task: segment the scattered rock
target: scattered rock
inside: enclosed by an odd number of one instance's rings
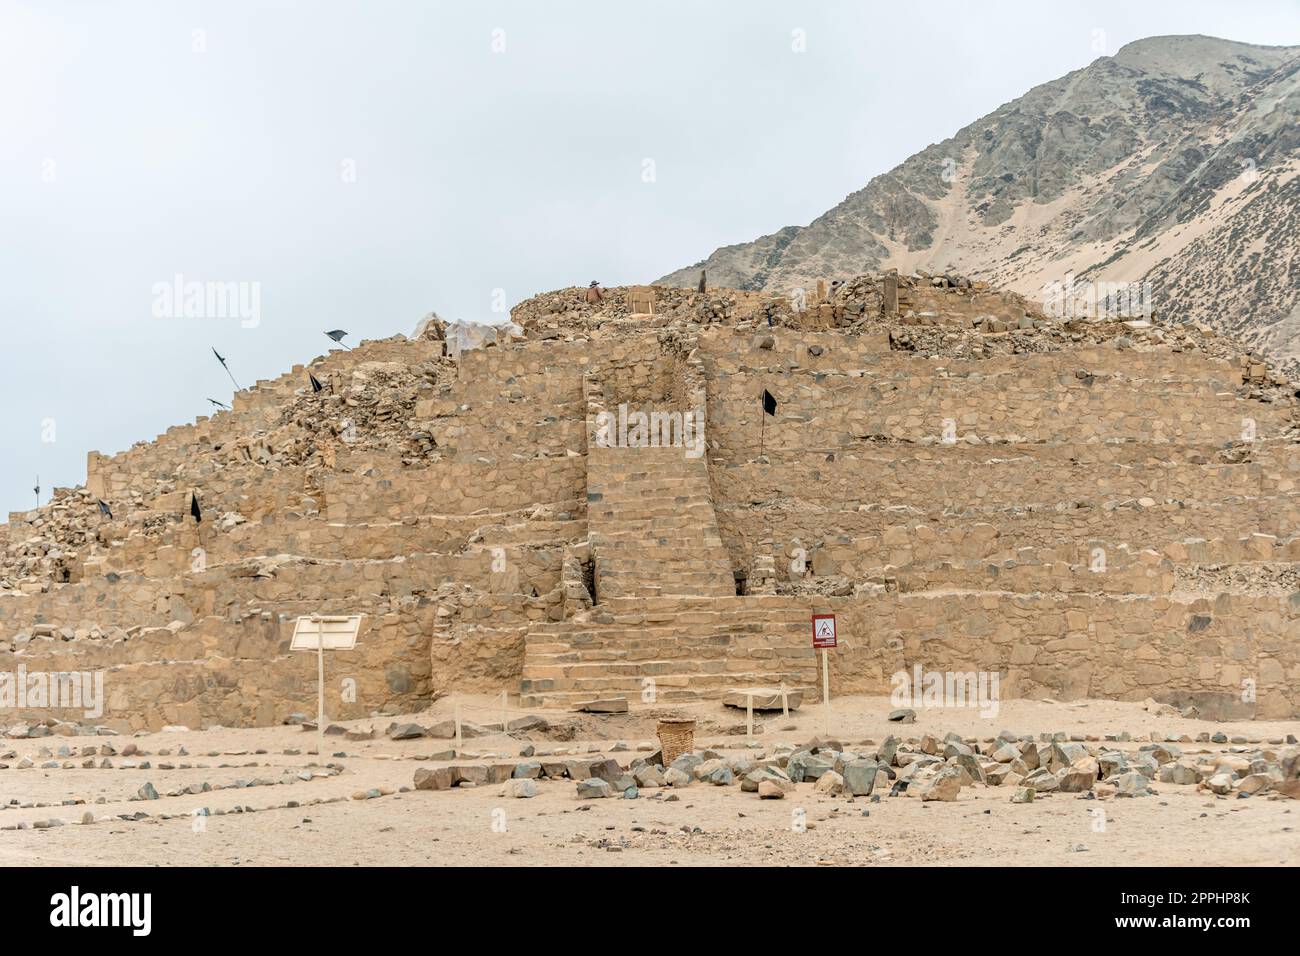
[[[580,781],[576,784],[577,796],[581,799],[590,799],[607,798],[611,796],[611,788],[607,782],[598,778],[592,778]]]
[[[528,778],[511,779],[508,784],[508,795],[514,798],[530,798],[536,796],[538,792],[538,788],[535,780]]]

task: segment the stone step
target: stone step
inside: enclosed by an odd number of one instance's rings
[[[645,583],[731,582],[735,579],[720,572],[709,562],[678,555],[659,559],[648,559],[617,556],[606,554],[596,559],[595,566],[597,575],[607,581],[618,579],[634,579],[638,582]]]
[[[659,584],[623,585],[606,585],[603,592],[608,596],[624,597],[628,596],[649,597],[683,597],[712,595],[721,597],[728,593],[734,593],[734,587],[728,590],[725,586],[718,584],[685,585]]]
[[[689,514],[703,510],[711,511],[713,507],[712,502],[706,498],[687,496],[672,495],[668,496],[648,497],[636,496],[623,501],[601,497],[597,499],[588,498],[588,507],[590,512],[603,517],[620,516]]]
[[[647,522],[657,520],[674,520],[683,525],[700,521],[707,521],[710,516],[715,514],[711,505],[705,502],[688,505],[666,504],[661,507],[636,505],[611,507],[600,501],[599,503],[591,503],[588,514],[592,520],[616,523],[618,527],[625,527],[632,522]]]
[[[798,628],[811,629],[811,613],[806,605],[780,613],[767,609],[739,612],[712,612],[695,609],[684,609],[678,613],[626,613],[601,616],[601,620],[587,619],[537,625],[533,634],[548,641],[584,636],[608,636],[616,640],[643,634],[658,638],[663,633],[679,632],[696,634],[735,631],[750,631],[755,628],[794,633]],[[723,601],[730,599],[732,595],[718,597],[699,597],[664,599],[683,602],[696,600]],[[653,599],[633,598],[639,602]]]
[[[712,500],[693,483],[676,488],[668,488],[661,482],[641,489],[621,483],[614,487],[603,491],[588,485],[588,495],[600,494],[599,502],[616,504],[624,507],[648,503],[697,503],[710,504]]]
[[[770,662],[811,660],[813,648],[805,640],[765,642],[752,638],[741,642],[729,642],[710,646],[697,642],[667,642],[656,644],[644,643],[634,646],[579,647],[547,653],[530,653],[522,672],[525,677],[550,677],[575,676],[575,669],[590,667],[615,667],[625,669],[648,667],[659,661],[690,662],[708,667],[686,669],[716,670],[730,662]]]
[[[802,691],[806,695],[813,694],[818,686],[814,673],[798,671],[781,672],[756,671],[731,673],[714,681],[704,682],[694,675],[663,675],[655,678],[655,694],[652,703],[687,703],[721,699],[732,688],[745,686],[778,686],[783,683],[792,691]],[[602,696],[626,696],[632,704],[642,703],[645,687],[640,680],[625,680],[621,682],[607,682],[607,686],[558,689],[527,688],[521,692],[520,706],[539,708],[568,708]]]
[[[619,661],[633,663],[658,657],[668,658],[717,659],[731,655],[749,658],[802,656],[810,646],[810,636],[802,634],[770,635],[740,634],[699,638],[687,636],[668,639],[594,643],[575,643],[565,647],[551,647],[544,651],[530,643],[524,668],[525,674],[535,664],[539,666],[571,665],[575,663]]]
[[[642,559],[667,560],[689,554],[698,550],[715,548],[721,546],[721,539],[687,538],[646,538],[639,541],[634,539],[624,539],[612,542],[605,540],[591,542],[603,554],[620,558],[625,557]]]
[[[608,530],[588,535],[592,543],[616,549],[646,543],[662,546],[672,546],[702,541],[710,546],[722,546],[721,536],[682,529],[666,529],[666,533],[650,535],[644,530],[621,529]]]
[[[594,512],[590,513],[590,527],[595,539],[616,540],[620,538],[627,540],[650,537],[717,537],[717,530],[713,525],[714,513],[702,510],[697,512],[617,516],[611,513]],[[610,528],[614,522],[618,522],[616,528]]]

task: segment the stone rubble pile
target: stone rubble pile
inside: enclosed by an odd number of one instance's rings
[[[1262,795],[1300,799],[1300,749],[1293,738],[1263,747],[1231,746],[1226,750],[1186,752],[1179,743],[1163,739],[1141,744],[1136,752],[1109,745],[1130,739],[1128,734],[1109,735],[1106,741],[1090,743],[1061,733],[1021,737],[1004,730],[994,739],[979,741],[951,733],[942,738],[930,734],[906,743],[892,735],[876,746],[849,748],[837,741],[816,739],[802,746],[778,744],[770,756],[760,753],[729,756],[711,749],[683,754],[664,767],[660,753],[636,758],[625,766],[612,757],[536,758],[513,764],[461,764],[416,770],[414,784],[417,791],[508,784],[506,795],[525,798],[537,795],[536,781],[573,780],[578,799],[637,798],[643,790],[679,789],[696,784],[739,788],[762,799],[782,799],[807,782],[818,795],[855,797],[910,796],[926,801],[955,802],[962,789],[977,785],[1008,788],[1011,802],[1026,803],[1049,793],[1078,794],[1087,799],[1134,798],[1153,795],[1157,784],[1191,785],[1215,795],[1243,798]],[[1226,735],[1205,733],[1199,743],[1228,743]]]
[[[33,739],[51,736],[118,736],[118,732],[105,726],[72,722],[51,717],[40,721],[24,721],[13,724],[3,731],[3,736],[9,739]]]
[[[455,374],[455,364],[444,357],[409,366],[399,362],[365,362],[354,368],[348,376],[336,373],[325,380],[326,389],[318,394],[306,386],[283,408],[276,430],[251,436],[267,449],[266,462],[278,465],[319,465],[331,447],[345,446],[354,449],[398,450],[406,465],[430,457],[436,450],[435,438],[416,417],[415,402],[447,389]]]
[[[0,592],[37,593],[47,590],[50,583],[74,582],[79,579],[80,558],[95,541],[107,546],[108,519],[100,513],[97,502],[85,488],[70,489],[56,488],[50,502],[35,511],[26,525],[11,522],[8,527],[9,541],[0,535]]]
[[[447,390],[455,375],[455,363],[443,358],[413,364],[398,362],[363,362],[343,373],[319,371],[324,390],[315,393],[303,374],[303,384],[283,406],[271,429],[255,429],[233,441],[214,445],[205,453],[217,465],[253,462],[269,467],[320,467],[341,450],[399,452],[405,465],[423,462],[437,455],[437,444],[426,423],[416,419],[415,401]],[[101,512],[98,501],[86,487],[54,489],[52,500],[32,511],[12,516],[8,526],[0,525],[0,596],[6,592],[32,594],[48,591],[51,585],[79,582],[84,561],[132,533],[158,538],[171,525],[188,521],[188,462],[180,462],[172,475],[158,475],[150,491],[134,490],[108,502],[112,517]],[[243,517],[233,512],[209,515],[208,519],[223,531],[244,521]],[[160,501],[176,506],[169,511],[154,511]]]
[[[571,287],[537,295],[517,305],[511,312],[512,321],[524,328],[529,337],[548,337],[552,334],[597,328],[607,323],[617,323],[635,314],[632,301],[638,295],[635,287],[618,287],[602,290],[603,298],[597,302],[588,302],[586,288]],[[656,286],[653,290],[655,319],[696,324],[722,323],[748,317],[763,310],[771,298],[758,293],[727,289],[699,292],[687,289]]]
[[[976,360],[997,355],[1044,353],[1074,348],[1104,346],[1123,351],[1163,348],[1176,352],[1195,351],[1239,364],[1242,385],[1251,398],[1267,401],[1296,396],[1300,385],[1261,356],[1218,334],[1204,323],[1162,323],[1117,317],[1077,318],[1048,316],[1041,304],[1017,293],[991,289],[987,283],[961,276],[918,272],[910,275],[878,274],[833,281],[819,292],[797,289],[787,296],[739,290],[718,290],[702,293],[670,286],[606,288],[601,302],[587,302],[585,287],[539,294],[517,305],[510,314],[530,338],[562,338],[573,341],[607,324],[620,325],[633,314],[629,301],[647,287],[654,296],[654,315],[637,315],[639,322],[680,328],[722,322],[744,331],[773,326],[801,330],[834,329],[852,334],[887,331],[891,348],[925,357]],[[897,291],[886,292],[887,283]]]

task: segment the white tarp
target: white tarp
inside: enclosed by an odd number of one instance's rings
[[[447,354],[455,360],[464,351],[481,348],[491,344],[502,346],[514,339],[523,337],[524,331],[520,326],[512,322],[495,325],[456,320],[448,323],[445,330],[447,346]]]

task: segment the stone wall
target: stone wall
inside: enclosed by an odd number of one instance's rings
[[[1005,698],[1037,697],[1141,700],[1147,697],[1182,706],[1195,705],[1209,719],[1232,717],[1287,718],[1300,712],[1300,597],[1221,595],[1211,600],[1177,601],[1164,596],[1110,597],[1099,595],[918,594],[878,600],[828,599],[818,609],[838,612],[842,647],[835,652],[832,670],[833,693],[889,693],[891,674],[918,665],[937,671],[999,671]],[[1246,680],[1253,681],[1254,701],[1242,701]]]

